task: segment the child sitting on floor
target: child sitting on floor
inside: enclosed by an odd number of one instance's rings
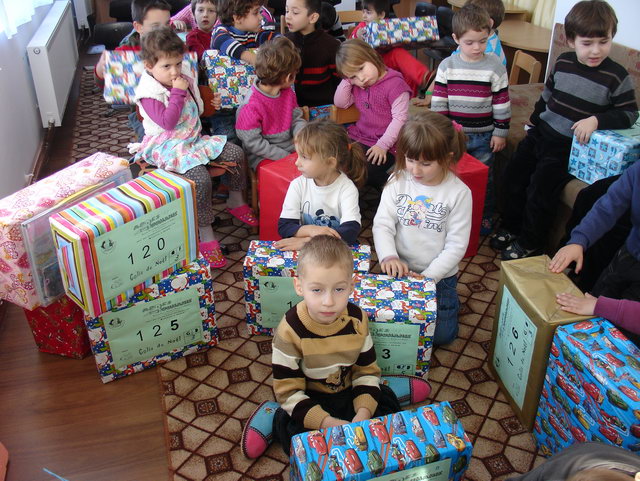
[[[293,180],[289,186],[284,202],[278,225],[278,232],[284,239],[277,242],[275,247],[285,250],[298,250],[314,236],[324,234],[340,237],[349,244],[355,244],[361,228],[358,186],[363,184],[366,172],[363,151],[357,143],[352,144],[344,128],[328,120],[320,119],[308,123],[295,137],[295,145],[298,156],[296,164],[302,175]]]
[[[275,333],[272,350],[273,388],[278,403],[266,402],[259,405],[244,427],[241,440],[242,451],[247,457],[255,458],[263,454],[272,440],[280,443],[284,452],[289,455],[292,436],[306,431],[339,426],[401,411],[400,398],[412,403],[424,401],[432,391],[429,383],[421,378],[412,376],[393,376],[390,386],[381,383],[381,372],[376,360],[376,355],[366,313],[348,300],[353,288],[353,258],[350,248],[341,240],[333,236],[321,235],[312,238],[300,251],[297,272],[294,282],[296,293],[305,299],[285,313]]]
[[[229,187],[228,212],[250,225],[257,226],[257,218],[243,200],[242,192],[246,183],[246,161],[241,148],[226,141],[224,136],[201,136],[201,126],[199,116],[203,106],[195,80],[182,70],[182,64],[185,46],[181,39],[167,27],[152,31],[143,37],[141,54],[146,69],[136,89],[136,101],[143,119],[145,135],[141,143],[133,145],[136,160],[141,160],[166,170],[178,173],[193,181],[196,186],[196,199],[200,240],[199,249],[213,267],[223,267],[226,263],[211,225],[214,219],[212,203],[212,186],[209,168],[223,169],[222,182]]]
[[[348,128],[349,136],[362,145],[365,150],[368,163],[367,183],[377,188],[382,188],[388,177],[387,171],[393,166],[396,140],[401,127],[407,119],[411,90],[400,73],[392,69],[387,69],[378,53],[369,45],[358,39],[351,39],[341,44],[336,57],[336,67],[343,79],[335,92],[334,103],[337,107],[345,109],[354,104],[360,114],[358,121]]]
[[[391,49],[379,52],[384,64],[389,68],[396,70],[400,72],[412,91],[412,96],[418,96],[420,92],[426,89],[433,78],[435,71],[430,71],[428,67],[411,55],[408,51],[403,48],[391,48]],[[366,0],[362,2],[363,8],[363,22],[359,23],[351,33],[350,38],[362,38],[367,24],[375,21],[384,19],[388,17],[390,10],[389,0]]]
[[[277,160],[285,157],[294,151],[293,136],[306,124],[301,110],[298,106],[295,94],[291,87],[301,63],[298,51],[289,39],[282,37],[278,37],[266,43],[259,49],[256,59],[256,73],[258,80],[237,110],[236,129],[237,136],[241,140],[251,168],[255,170],[263,159]]]

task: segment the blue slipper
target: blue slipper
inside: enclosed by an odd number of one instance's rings
[[[381,382],[389,387],[396,395],[401,406],[423,402],[428,398],[431,392],[431,385],[424,379],[416,376],[404,375],[384,375]]]
[[[273,401],[263,401],[256,409],[249,418],[244,427],[241,438],[241,449],[246,458],[255,459],[262,455],[266,450],[271,442],[272,438],[273,421],[276,411],[279,407],[279,404]]]

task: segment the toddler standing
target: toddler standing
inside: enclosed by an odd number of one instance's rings
[[[399,153],[394,172],[383,191],[379,207],[374,219],[373,232],[375,246],[382,272],[394,276],[404,276],[410,273],[417,273],[433,279],[436,283],[437,309],[437,322],[433,341],[435,345],[449,344],[457,337],[459,300],[456,292],[458,265],[465,253],[469,240],[472,210],[471,191],[450,169],[465,152],[465,136],[459,127],[442,115],[428,110],[412,116],[402,128],[398,141]]]
[[[245,187],[245,159],[241,148],[227,142],[224,136],[201,136],[201,126],[199,116],[203,106],[195,80],[181,70],[185,47],[181,39],[167,27],[150,32],[143,37],[141,54],[146,69],[136,90],[136,101],[143,119],[145,135],[141,143],[133,146],[137,150],[134,160],[143,160],[153,165],[182,175],[195,183],[200,242],[199,249],[214,267],[223,267],[226,263],[211,225],[214,219],[211,177],[208,167],[217,167],[225,170],[222,180],[228,187],[230,192],[227,204],[230,213],[249,225],[257,225],[257,220],[248,206],[243,202],[242,191]]]

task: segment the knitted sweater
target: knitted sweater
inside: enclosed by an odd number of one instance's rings
[[[340,95],[336,92],[334,99],[335,105],[341,108],[348,108],[354,103],[361,116],[356,123],[348,128],[349,137],[368,146],[378,145],[386,150],[394,151],[397,134],[408,117],[408,102],[411,90],[398,71],[387,69],[386,74],[372,86],[364,89],[350,84],[347,80],[343,80],[340,86]],[[406,111],[394,116],[392,112],[392,105],[402,97],[406,97]],[[391,130],[397,132],[392,136],[384,135]],[[350,89],[350,95],[344,95],[346,89]]]
[[[255,169],[262,159],[278,160],[294,152],[293,137],[306,123],[301,110],[297,104],[295,94],[291,88],[281,90],[277,96],[271,96],[260,89],[255,83],[237,111],[236,124],[236,134],[241,141],[251,167]]]
[[[335,91],[340,81],[336,71],[335,58],[341,42],[323,30],[318,29],[308,35],[304,35],[299,32],[291,32],[286,35],[300,51],[302,63],[295,80],[295,90],[299,106],[315,106],[332,104]]]
[[[188,33],[186,39],[186,44],[189,51],[196,52],[198,60],[201,60],[204,52],[210,48],[211,41],[212,35],[212,31],[206,32],[197,28],[195,28]]]
[[[221,54],[240,59],[243,52],[250,48],[256,48],[280,34],[272,30],[261,30],[258,32],[246,32],[229,25],[219,24],[214,28],[211,43],[211,48],[220,51]]]
[[[598,296],[594,310],[594,316],[603,317],[609,320],[614,324],[636,334],[640,334],[640,302],[626,299],[614,299],[602,296]]]
[[[495,55],[485,55],[478,62],[468,62],[462,59],[462,55],[452,55],[441,62],[436,75],[434,91],[431,102],[431,110],[443,114],[462,125],[465,133],[479,133],[492,132],[495,137],[507,137],[508,133],[511,111],[508,89],[508,79],[506,69]]]
[[[330,416],[320,405],[310,399],[306,392],[336,393],[352,388],[353,405],[356,412],[363,407],[375,413],[380,395],[379,385],[381,372],[377,364],[373,342],[369,332],[367,315],[356,305],[349,303],[346,309],[333,323],[326,325],[315,322],[309,315],[306,304],[302,301],[286,313],[275,333],[272,352],[273,386],[276,399],[283,409],[298,423],[309,429],[319,429],[325,417]]]
[[[542,132],[570,140],[573,135],[571,128],[575,122],[593,116],[597,117],[599,130],[629,128],[638,117],[638,108],[632,81],[626,69],[608,57],[598,67],[591,67],[581,64],[577,59],[576,52],[567,52],[559,56],[547,80],[542,94],[530,118],[531,123],[539,127]]]
[[[627,210],[631,208],[631,217],[632,229],[626,241],[627,249],[636,259],[640,260],[640,162],[635,162],[610,186],[606,193],[594,204],[592,208],[582,220],[572,231],[568,244],[579,244],[586,250],[597,241],[614,226],[617,221]]]

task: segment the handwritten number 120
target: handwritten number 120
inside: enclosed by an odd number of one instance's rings
[[[150,246],[145,244],[142,248],[143,254],[142,259],[146,259],[150,257]],[[157,239],[157,249],[161,251],[165,248],[166,244],[164,238],[161,237]],[[130,261],[133,266],[134,263],[134,257],[133,252],[130,252],[130,253],[127,257]]]

